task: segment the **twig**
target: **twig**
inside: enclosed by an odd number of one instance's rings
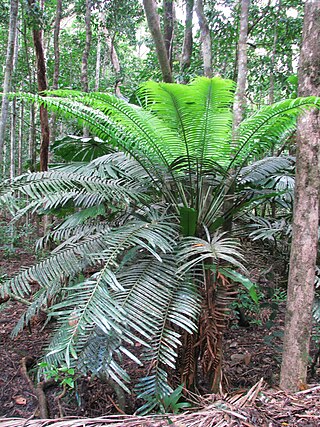
[[[295,393],[296,395],[300,395],[309,393],[320,389],[320,385],[314,387],[312,388],[308,388],[310,389],[300,391]]]
[[[29,362],[33,362],[33,358],[26,356],[28,357],[23,357],[21,361],[21,371],[22,373],[25,377],[28,383],[30,388],[36,396],[38,401],[39,407],[40,417],[43,418],[49,418],[49,414],[47,402],[46,397],[44,392],[44,388],[46,384],[43,382],[39,382],[35,388],[35,386],[28,373],[27,364]]]
[[[123,415],[126,415],[124,411],[121,409],[120,408],[113,400],[108,394],[108,398],[117,411]]]
[[[66,392],[66,386],[64,383],[63,388],[62,392],[59,395],[55,397],[55,402],[56,400],[59,410],[59,415],[62,419],[64,416],[61,403],[60,400],[61,399],[65,396]]]

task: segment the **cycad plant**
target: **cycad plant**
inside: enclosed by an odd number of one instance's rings
[[[237,217],[243,210],[271,192],[255,188],[254,182],[288,166],[287,158],[268,158],[254,163],[294,128],[295,118],[302,109],[316,105],[319,99],[309,98],[284,101],[263,109],[242,123],[237,132],[237,140],[232,140],[232,106],[234,91],[233,82],[219,78],[199,78],[188,85],[147,82],[139,91],[134,105],[104,93],[83,93],[71,91],[49,92],[45,98],[26,94],[20,96],[45,105],[48,109],[76,119],[94,134],[113,148],[109,153],[85,163],[76,162],[51,169],[47,172],[26,174],[17,178],[3,189],[1,200],[13,211],[16,219],[27,212],[56,213],[64,207],[65,217],[37,244],[55,246],[50,255],[35,265],[22,271],[2,286],[2,292],[26,302],[29,306],[16,329],[16,333],[41,309],[56,321],[56,330],[45,357],[49,364],[67,363],[99,376],[107,376],[125,388],[130,379],[122,367],[123,356],[146,365],[146,373],[137,386],[139,396],[147,401],[142,410],[150,410],[171,393],[176,381],[189,388],[194,387],[199,376],[198,366],[215,391],[221,380],[221,344],[231,301],[235,297],[238,283],[250,286],[241,273],[243,259],[238,242],[220,231],[226,219]],[[22,207],[13,196],[17,191],[26,198]],[[133,343],[139,343],[140,355],[132,351]],[[37,284],[36,291],[30,285],[31,281]],[[228,190],[231,185],[236,189],[231,194]]]

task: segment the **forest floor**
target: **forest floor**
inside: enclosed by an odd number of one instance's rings
[[[285,305],[283,277],[283,266],[280,259],[270,257],[269,251],[252,247],[248,243],[247,252],[249,263],[248,268],[252,280],[258,283],[263,299],[260,309],[256,310],[244,294],[243,301],[250,313],[251,323],[246,327],[239,327],[235,318],[224,338],[224,390],[231,396],[236,393],[244,393],[263,378],[264,388],[273,390],[277,397],[270,398],[270,410],[273,415],[269,424],[240,424],[234,425],[279,426],[320,426],[320,390],[317,398],[312,400],[303,392],[300,397],[307,399],[297,404],[299,418],[292,418],[292,410],[287,415],[285,405],[289,400],[285,394],[280,395],[278,388],[280,367]],[[25,308],[22,303],[14,302],[0,304],[0,418],[16,417],[21,418],[39,418],[39,396],[44,396],[48,405],[50,418],[74,416],[81,417],[96,417],[122,413],[117,395],[111,386],[96,379],[84,378],[78,379],[76,389],[65,394],[61,386],[55,383],[50,384],[41,391],[34,386],[34,367],[48,341],[50,334],[50,324],[45,327],[45,318],[39,316],[32,321],[30,328],[26,328],[15,338],[11,338],[11,332],[21,316]],[[30,246],[21,242],[9,255],[7,250],[0,249],[0,276],[4,274],[10,276],[22,266],[30,265],[36,259]],[[126,398],[125,413],[134,413],[137,406],[135,395]],[[142,369],[128,362],[127,369],[133,381],[141,375]],[[310,388],[320,383],[320,366],[315,366],[313,377],[309,379]],[[312,404],[318,415],[301,415],[304,406]],[[318,349],[313,339],[311,359]],[[204,388],[200,392],[209,393]]]

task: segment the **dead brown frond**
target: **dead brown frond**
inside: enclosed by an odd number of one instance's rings
[[[245,393],[236,393],[232,395],[210,395],[203,398],[198,404],[202,407],[196,411],[176,415],[172,414],[147,416],[143,417],[130,415],[118,415],[95,418],[86,418],[40,419],[20,419],[16,418],[0,419],[0,427],[124,427],[164,427],[170,425],[174,427],[234,427],[238,426],[249,427],[287,426],[292,427],[315,427],[320,425],[320,385],[315,385],[307,390],[295,393],[289,394],[277,389],[266,389],[262,379]]]

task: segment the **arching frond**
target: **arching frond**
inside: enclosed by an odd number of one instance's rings
[[[68,117],[76,118],[81,124],[85,124],[92,132],[104,141],[108,141],[114,146],[132,155],[143,167],[147,171],[152,171],[161,181],[162,177],[158,172],[158,167],[161,163],[168,168],[168,166],[174,157],[167,142],[169,139],[173,145],[179,145],[179,138],[176,132],[169,129],[165,124],[152,114],[136,106],[127,103],[114,96],[103,93],[82,93],[63,90],[65,91],[55,91],[53,96],[42,97],[30,94],[19,94],[18,96],[44,105],[49,109]]]
[[[265,154],[274,145],[281,139],[283,135],[296,126],[296,119],[301,112],[311,108],[320,106],[320,100],[316,97],[309,97],[305,98],[300,98],[284,100],[270,106],[266,106],[250,117],[246,119],[240,124],[238,132],[239,137],[234,148],[234,159],[232,163],[240,164],[244,161],[252,159],[256,156]]]
[[[292,168],[294,162],[292,157],[266,157],[261,160],[256,161],[248,166],[242,168],[237,174],[238,184],[242,185],[242,184],[258,182],[267,178],[281,171]]]
[[[89,254],[94,253],[98,253],[104,250],[107,244],[107,240],[108,230],[105,230],[82,240],[77,243],[72,242],[68,247],[64,242],[62,245],[63,249],[57,248],[49,257],[30,267],[24,269],[12,278],[1,285],[1,294],[3,295],[12,293],[17,295],[24,296],[30,294],[31,290],[29,282],[35,282],[45,289],[49,292],[53,284],[59,283],[62,287],[64,277],[73,278],[79,273],[85,270],[88,266],[93,265],[95,261],[90,258]]]
[[[182,142],[175,153],[176,157],[185,156],[190,159],[190,164],[194,164],[193,157],[201,168],[205,160],[214,160],[221,164],[229,160],[230,151],[232,116],[231,108],[233,100],[235,86],[231,80],[224,80],[218,77],[210,79],[201,76],[188,85],[183,85],[148,82],[141,86],[139,95],[142,99],[142,105],[163,120],[168,127],[178,131]]]
[[[175,368],[177,349],[180,344],[180,337],[179,328],[191,333],[196,330],[196,320],[200,310],[199,299],[196,291],[191,285],[180,278],[176,274],[176,261],[173,256],[163,257],[161,263],[155,259],[150,257],[138,261],[134,261],[119,274],[119,280],[124,287],[125,291],[115,296],[117,300],[125,310],[129,326],[147,340],[149,345],[141,358],[149,365],[149,375],[141,379],[137,387],[140,398],[146,399],[147,403],[142,410],[151,410],[157,403],[161,399],[170,393],[171,389],[165,372],[168,367]]]

